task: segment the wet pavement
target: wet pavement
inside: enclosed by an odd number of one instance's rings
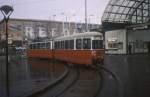
[[[39,91],[41,87],[46,87],[51,81],[56,79],[63,74],[64,70],[64,65],[62,64],[54,63],[57,66],[53,67],[56,70],[52,70],[53,63],[50,60],[42,60],[32,59],[28,59],[24,56],[20,55],[15,55],[17,56],[10,56],[9,59],[9,89],[10,97],[24,97],[29,95],[33,93],[32,92],[38,91],[39,88]],[[0,56],[0,92],[0,97],[6,97],[6,83],[5,62],[5,58],[4,56]]]
[[[150,86],[150,55],[146,54],[138,54],[136,55],[106,55],[105,58],[105,62],[104,67],[105,67],[112,72],[113,72],[118,79],[119,81],[114,80],[114,79],[110,74],[103,71],[103,72],[105,79],[104,88],[101,93],[100,97],[150,97],[150,92],[149,94]]]
[[[150,86],[150,55],[146,54],[138,54],[136,55],[106,55],[105,57],[105,61],[103,66],[115,74],[115,75],[119,81],[118,82],[110,75],[112,74],[106,73],[104,70],[103,73],[104,81],[103,88],[99,97],[150,97],[150,92],[149,94]],[[43,86],[45,86],[53,80],[57,79],[64,71],[64,63],[61,63],[56,61],[41,59],[28,59],[24,56],[19,55],[15,55],[10,57],[9,67],[10,97],[24,97]],[[0,97],[6,97],[6,85],[5,62],[5,58],[4,56],[0,56]],[[77,90],[71,89],[72,91],[76,91]],[[68,95],[72,94],[71,91]],[[84,85],[84,81],[83,84],[81,85]]]

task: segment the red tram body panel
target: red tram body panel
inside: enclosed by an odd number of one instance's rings
[[[27,57],[36,58],[52,58],[52,50],[46,49],[42,49],[44,50],[40,49],[33,49],[35,50],[31,49],[27,51]]]
[[[93,51],[91,50],[52,50],[54,51],[50,50],[28,50],[27,52],[27,56],[33,58],[48,58],[50,59],[55,58],[57,60],[63,61],[74,64],[80,64],[85,65],[83,64],[90,65],[95,63],[92,61],[99,61],[103,60],[104,56],[104,50],[95,50],[93,55]]]
[[[91,53],[94,51],[90,50],[55,50],[55,53],[54,54],[56,59],[63,61],[65,61],[69,63],[78,64],[84,64],[89,65],[93,64],[93,60],[103,60],[104,56],[104,50],[95,50],[95,56]]]

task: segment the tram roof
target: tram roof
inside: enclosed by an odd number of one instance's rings
[[[102,33],[98,32],[86,32],[82,33],[78,33],[71,35],[58,37],[53,40],[58,40],[71,39],[75,38],[88,37],[98,36],[102,36]]]

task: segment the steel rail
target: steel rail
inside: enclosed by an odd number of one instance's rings
[[[71,82],[67,87],[64,88],[66,89],[64,89],[60,92],[54,96],[52,97],[59,97],[63,94],[75,84],[79,79],[80,73],[78,65],[76,68],[76,75],[73,81],[72,80],[72,84]]]
[[[116,88],[117,86],[116,90],[117,88],[116,93],[116,97],[123,97],[123,95],[122,95],[124,90],[122,86],[122,84],[119,78],[116,74],[105,67],[103,66],[98,66],[98,68],[100,71],[101,73],[103,71],[111,75],[114,79],[116,83]]]

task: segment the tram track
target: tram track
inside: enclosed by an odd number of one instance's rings
[[[64,89],[60,92],[53,96],[54,97],[60,97],[64,92],[65,94],[65,90],[66,91],[74,85],[79,79],[80,72],[79,71],[79,67],[75,67],[77,68],[76,71],[77,69],[76,73],[77,72],[75,79],[71,82],[73,83],[71,83]]]
[[[102,81],[101,85],[102,83],[102,85],[99,91],[96,96],[93,97],[100,97],[100,94],[102,89],[104,85],[103,81],[104,82],[105,81],[103,77],[103,73],[108,73],[106,74],[113,76],[111,77],[115,80],[116,88],[116,92],[115,93],[116,97],[124,97],[122,96],[124,89],[123,91],[122,84],[119,78],[115,73],[103,66],[99,65],[97,65],[97,69],[99,73],[100,75],[101,73]]]
[[[95,68],[87,67],[81,67],[79,68],[80,74],[79,79],[77,80],[75,84],[74,84],[70,87],[64,91],[60,94],[55,96],[51,96],[54,97],[72,97],[70,96],[77,97],[98,97],[99,94],[102,88],[103,81],[102,83],[101,80],[103,78],[101,72],[99,72],[99,70]],[[81,77],[86,76],[88,75],[83,75],[82,72],[83,74],[82,70],[85,71],[86,69],[86,72],[94,72],[94,74],[96,73],[98,79],[96,79],[97,81],[97,83],[94,89],[95,90],[92,90],[94,85],[93,85],[95,81],[93,80],[83,80],[83,78]],[[93,93],[89,93],[93,95],[88,95],[88,96],[86,95],[90,92],[89,91]],[[92,87],[90,86],[91,84],[92,86]],[[96,87],[97,86],[99,87]]]
[[[75,68],[68,66],[69,70],[67,75],[63,80],[58,83],[53,87],[48,89],[48,90],[41,94],[34,96],[32,97],[58,97],[66,91],[74,84],[75,84],[78,79],[79,73],[77,66],[76,68]]]
[[[98,73],[100,81],[99,82],[98,86],[99,86],[97,90],[93,96],[94,97],[99,97],[99,93],[100,94],[103,87],[104,81],[103,75],[100,69],[99,69],[95,67],[95,69]]]
[[[64,79],[63,79],[52,87],[50,87],[43,91],[38,93],[38,94],[30,96],[28,97],[69,97],[73,96],[78,97],[99,97],[100,91],[102,90],[103,84],[103,77],[101,72],[98,68],[94,67],[95,68],[88,67],[84,67],[74,66],[72,67],[68,66],[66,67],[70,70],[68,70],[68,73]],[[89,77],[88,72],[93,72],[91,76],[95,76],[94,78],[96,79],[91,79],[91,78],[86,80],[82,77]],[[87,95],[88,92],[90,95]],[[90,90],[90,93],[89,92]]]

